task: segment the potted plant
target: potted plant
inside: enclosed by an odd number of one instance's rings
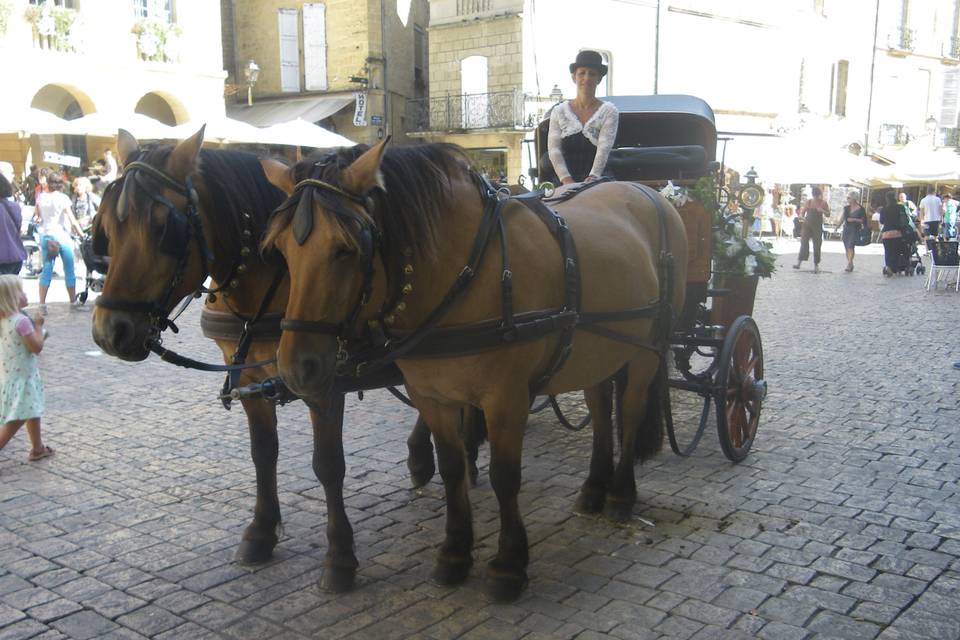
[[[71,30],[76,18],[76,12],[71,9],[53,6],[50,2],[45,2],[41,5],[30,5],[25,9],[24,18],[32,25],[34,41],[40,48],[62,51],[70,51],[74,49],[76,38],[72,38]]]
[[[136,36],[136,43],[139,57],[144,61],[175,62],[179,56],[181,29],[177,24],[163,22],[153,19],[140,19],[135,22],[130,31]]]

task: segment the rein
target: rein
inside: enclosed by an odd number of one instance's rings
[[[357,302],[342,322],[284,319],[282,329],[336,336],[338,344],[337,375],[359,376],[381,369],[404,357],[435,357],[475,353],[509,344],[539,339],[559,331],[558,343],[546,369],[530,388],[531,398],[538,393],[561,368],[570,354],[575,330],[580,328],[609,339],[654,351],[664,358],[668,347],[672,312],[669,297],[673,282],[673,258],[669,250],[664,207],[652,190],[642,185],[635,185],[654,205],[659,221],[660,247],[658,265],[659,293],[657,302],[637,308],[606,312],[581,312],[581,280],[575,242],[564,219],[544,203],[541,191],[511,197],[502,194],[482,176],[471,174],[479,187],[484,209],[472,249],[465,265],[441,301],[412,333],[402,338],[384,338],[373,344],[369,339],[352,355],[347,348],[357,342],[352,333],[359,315],[369,298],[374,259],[380,236],[364,198],[318,180],[302,181],[295,189],[320,189],[360,204],[368,214],[366,219],[353,211],[348,214],[374,242],[372,248],[360,250],[365,282]],[[503,209],[510,199],[523,204],[543,222],[560,246],[564,273],[564,302],[561,308],[513,314],[512,273],[510,269]],[[500,234],[502,270],[501,286],[502,318],[455,327],[437,327],[441,320],[470,286],[494,234]],[[645,318],[656,318],[653,338],[640,338],[596,325]],[[383,312],[370,325],[383,327]],[[345,215],[340,204],[335,210],[338,215]],[[301,246],[307,238],[296,236]],[[304,207],[301,199],[297,213]]]

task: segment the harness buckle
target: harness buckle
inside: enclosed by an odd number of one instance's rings
[[[496,192],[496,197],[498,201],[503,202],[510,199],[512,195],[508,187],[500,187]]]
[[[502,277],[502,281],[506,282],[507,281],[511,281],[512,279],[512,271],[506,268],[503,272]]]
[[[457,277],[461,279],[466,278],[472,278],[474,274],[473,269],[468,265],[463,268],[463,269]]]

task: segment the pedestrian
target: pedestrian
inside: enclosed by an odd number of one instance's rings
[[[105,148],[103,154],[104,168],[104,172],[101,177],[101,182],[104,187],[118,178],[118,165],[116,160],[114,157],[110,148]]]
[[[25,249],[21,237],[22,214],[20,205],[14,200],[12,185],[5,173],[0,171],[0,274],[19,274],[26,256]]]
[[[906,192],[902,192],[898,194],[897,199],[898,203],[905,207],[909,216],[913,219],[916,219],[917,215],[918,208],[916,204],[908,198]]]
[[[28,303],[20,279],[17,275],[0,274],[0,421],[0,450],[4,447],[25,423],[31,445],[27,460],[34,461],[51,456],[55,451],[43,443],[41,432],[41,417],[44,407],[44,392],[40,376],[37,356],[43,349],[45,338],[42,315],[38,314],[32,319],[21,312]]]
[[[558,179],[563,185],[597,180],[604,174],[608,158],[616,137],[619,121],[619,113],[615,106],[596,97],[597,86],[609,69],[602,62],[602,56],[597,51],[583,50],[578,53],[574,62],[569,65],[571,77],[576,86],[577,94],[575,98],[555,105],[551,112],[548,139],[548,156]]]
[[[922,215],[923,227],[923,231],[928,240],[928,248],[930,245],[930,241],[938,236],[941,223],[943,219],[943,204],[940,198],[936,194],[936,189],[932,186],[927,187],[927,194],[920,202],[919,208]]]
[[[948,191],[942,195],[941,198],[943,205],[943,216],[942,231],[944,236],[948,239],[952,239],[956,237],[955,227],[957,220],[957,202]]]
[[[840,225],[842,229],[841,237],[846,253],[848,263],[845,272],[852,272],[854,268],[854,259],[856,243],[859,234],[868,224],[866,212],[860,203],[858,195],[853,191],[847,194],[847,203],[844,207]]]
[[[73,213],[80,226],[85,229],[89,227],[101,201],[101,197],[93,192],[93,187],[91,181],[86,177],[81,176],[73,179],[73,191],[75,195],[73,205]]]
[[[38,195],[35,218],[40,224],[40,249],[43,256],[43,267],[39,281],[40,313],[46,313],[46,297],[51,282],[55,260],[59,256],[63,262],[65,283],[71,304],[75,303],[76,294],[75,290],[74,253],[70,234],[72,230],[81,236],[83,232],[72,212],[72,203],[69,197],[61,191],[65,185],[58,175],[50,175],[47,180],[49,192]]]
[[[885,265],[883,269],[883,274],[889,277],[906,268],[908,260],[904,235],[910,232],[907,220],[909,215],[903,205],[898,203],[897,197],[890,191],[885,195],[885,204],[880,211],[880,220],[882,227],[881,237],[884,247]]]
[[[830,216],[829,206],[823,198],[822,190],[818,187],[812,187],[812,197],[806,201],[798,213],[798,217],[802,217],[801,245],[797,262],[792,268],[799,269],[802,262],[809,258],[810,249],[809,245],[812,240],[813,246],[814,272],[819,273],[819,265],[821,258],[821,248],[823,240],[823,221]]]

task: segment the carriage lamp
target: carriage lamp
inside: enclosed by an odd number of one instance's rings
[[[251,58],[243,70],[244,77],[248,86],[247,99],[248,97],[248,106],[252,106],[253,102],[252,95],[252,88],[258,79],[260,68]]]
[[[555,103],[559,103],[563,100],[563,96],[562,91],[556,83],[549,94],[550,99]]]
[[[754,210],[762,204],[764,196],[764,191],[761,185],[757,184],[757,180],[758,174],[752,166],[744,176],[748,182],[740,189],[738,196],[739,202],[743,210],[742,217],[744,238],[748,235],[753,224],[754,216]]]

